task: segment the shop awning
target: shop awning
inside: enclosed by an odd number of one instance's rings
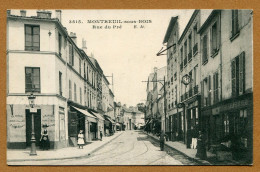
[[[73,106],[72,107],[78,111],[86,116],[91,118],[95,118],[96,120],[96,117],[91,114],[87,111],[79,108],[77,108]]]
[[[96,113],[92,111],[91,113],[93,113],[97,118],[101,120],[106,120],[98,113]]]
[[[108,118],[105,119],[109,121],[113,124],[115,124],[115,123],[112,119]]]

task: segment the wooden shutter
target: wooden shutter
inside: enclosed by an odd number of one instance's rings
[[[216,74],[214,74],[213,77],[213,94],[214,98],[213,99],[213,103],[216,103]]]
[[[209,74],[208,79],[208,105],[211,105],[211,90],[210,92],[211,88],[211,77]]]
[[[202,80],[201,83],[201,105],[204,106],[204,80]]]
[[[232,91],[232,95],[233,97],[236,96],[236,60],[234,60],[236,59],[232,60],[231,65],[231,79]]]
[[[216,104],[219,100],[219,93],[218,95],[219,90],[219,86],[218,82],[219,84],[218,77],[218,73],[217,71],[215,78],[215,82],[216,88],[215,86],[216,90],[215,93],[216,91],[216,97],[215,95],[216,99]]]
[[[242,52],[239,57],[239,93],[240,95],[244,93],[245,87],[245,52]]]

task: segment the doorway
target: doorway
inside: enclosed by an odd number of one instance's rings
[[[39,109],[37,109],[37,113],[34,114],[34,129],[36,142],[36,146],[39,146],[40,145],[41,129],[42,128],[41,125],[41,110]],[[26,109],[26,145],[27,147],[31,145],[31,141],[32,125],[32,114],[31,114],[29,109]]]

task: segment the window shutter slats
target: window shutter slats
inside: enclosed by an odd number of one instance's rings
[[[245,74],[244,76],[245,72],[245,52],[242,52],[239,57],[239,93],[240,95],[244,93],[245,87],[244,89],[245,85]]]

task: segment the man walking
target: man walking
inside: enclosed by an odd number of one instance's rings
[[[165,137],[164,131],[161,131],[160,140],[160,150],[163,151],[164,151]]]
[[[102,141],[102,135],[103,137],[102,131],[100,131],[100,141]]]

